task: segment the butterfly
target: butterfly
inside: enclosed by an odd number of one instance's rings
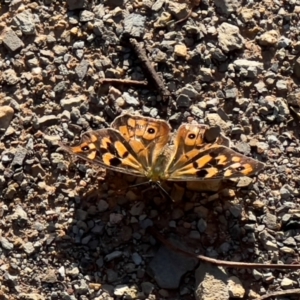
[[[175,133],[171,136],[171,127],[167,121],[148,117],[128,114],[123,114],[113,121],[110,128],[86,132],[82,134],[80,143],[76,146],[67,146],[59,141],[59,146],[66,151],[83,159],[111,170],[140,177],[147,177],[151,182],[174,181],[198,181],[210,179],[224,179],[252,175],[264,168],[264,163],[243,155],[229,148],[229,142],[220,132],[213,130],[208,126],[203,124],[182,124]]]

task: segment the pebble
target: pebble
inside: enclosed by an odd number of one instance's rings
[[[19,49],[24,47],[24,43],[23,42],[13,30],[9,27],[6,27],[2,33],[2,39],[3,43],[9,50],[13,52],[18,50]]]
[[[0,131],[1,129],[3,134],[9,126],[14,114],[14,110],[9,106],[3,106],[1,107],[0,108]]]
[[[278,32],[275,30],[269,30],[271,31],[264,32],[258,39],[259,44],[263,46],[274,46],[278,43],[279,37]]]
[[[232,276],[228,278],[227,284],[229,295],[229,296],[233,298],[237,298],[241,299],[244,298],[245,292],[246,292],[242,285],[242,284],[238,277],[234,276]]]
[[[131,106],[135,106],[134,107],[139,105],[140,104],[138,100],[134,97],[132,97],[129,93],[125,92],[124,92],[122,96],[127,104]]]
[[[218,41],[220,46],[223,51],[227,52],[235,50],[240,49],[243,47],[245,42],[244,39],[241,35],[238,27],[234,25],[224,22],[217,28],[218,34]]]
[[[295,283],[294,281],[288,278],[283,278],[280,285],[283,289],[289,289],[293,287]]]
[[[26,35],[35,35],[35,18],[33,14],[28,10],[25,10],[20,13],[16,14],[13,19],[14,22],[22,33]]]
[[[187,55],[187,47],[183,44],[178,44],[180,45],[175,45],[174,50],[174,54],[177,56],[182,57],[186,57]]]
[[[146,17],[139,14],[132,13],[127,15],[124,20],[124,32],[128,34],[133,37],[138,38],[142,38],[143,35],[145,30],[145,25]]]

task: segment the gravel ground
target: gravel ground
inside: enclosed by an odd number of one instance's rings
[[[275,292],[287,293],[279,299],[299,299],[299,270],[222,269],[179,254],[164,246],[144,228],[152,226],[175,245],[195,253],[229,261],[287,264],[297,263],[300,244],[299,176],[300,72],[300,0],[206,0],[198,1],[134,0],[98,0],[36,1],[2,0],[0,11],[0,131],[0,299],[199,299],[267,299],[259,297]],[[61,140],[69,144],[78,141],[81,133],[90,129],[107,127],[113,119],[125,110],[137,111],[142,115],[169,120],[175,130],[181,123],[190,121],[220,126],[236,150],[266,163],[267,167],[256,177],[215,184],[168,186],[168,192],[182,196],[180,201],[173,203],[155,190],[143,191],[144,187],[134,188],[135,178],[107,171],[69,156],[58,148],[57,142]],[[164,88],[156,87],[128,38],[135,38],[164,82]],[[149,85],[106,83],[103,78],[149,81]]]

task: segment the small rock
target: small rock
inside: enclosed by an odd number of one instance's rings
[[[138,202],[136,203],[132,206],[130,211],[131,215],[136,216],[138,216],[142,214],[145,207],[145,203],[143,202]]]
[[[129,34],[130,36],[138,38],[142,38],[143,34],[144,36],[145,29],[145,25],[146,17],[139,14],[133,13],[128,15],[127,15],[124,20],[124,32]]]
[[[9,85],[16,85],[20,80],[20,79],[17,75],[15,71],[12,69],[8,69],[3,72],[3,80]]]
[[[82,103],[86,100],[85,96],[82,95],[77,97],[68,99],[62,99],[60,102],[60,104],[65,110],[70,111],[71,111],[73,107],[75,107],[79,108]]]
[[[34,253],[35,249],[33,245],[34,244],[30,242],[26,242],[28,243],[23,244],[23,248],[26,254],[30,255],[30,254]]]
[[[179,284],[182,277],[186,272],[193,269],[197,263],[196,259],[184,257],[177,253],[172,251],[164,246],[161,246],[150,263],[149,264],[148,272],[150,276],[152,276],[161,288],[170,289],[174,289],[179,287]],[[180,244],[177,246],[181,248],[184,246],[176,240],[172,240],[172,243]]]
[[[88,0],[68,0],[66,1],[68,6],[68,7],[70,10],[81,9],[85,8],[88,4]]]
[[[142,262],[143,261],[141,257],[138,253],[136,253],[136,252],[132,254],[132,259],[135,264],[136,265],[140,265]]]
[[[292,280],[288,278],[282,278],[284,279],[280,282],[282,283],[280,284],[283,289],[289,289],[293,287],[295,282]]]
[[[227,284],[229,295],[230,297],[235,298],[244,298],[245,293],[245,289],[243,287],[240,280],[236,276],[233,276],[229,277]]]
[[[239,29],[238,27],[228,23],[224,22],[219,26],[217,30],[218,32],[218,37],[219,45],[224,52],[227,52],[243,48],[245,41],[244,43],[244,39],[240,34]]]
[[[277,31],[275,30],[271,30],[262,34],[258,39],[259,44],[263,46],[273,46],[277,45],[279,39],[279,35]]]
[[[97,207],[99,212],[103,212],[107,210],[109,206],[109,205],[106,201],[101,199],[98,203]]]
[[[213,1],[219,11],[223,14],[227,16],[232,13],[236,13],[239,9],[241,6],[241,2],[238,0],[215,0]]]
[[[14,113],[14,110],[9,106],[0,106],[0,130],[4,133],[10,124],[11,121]]]
[[[182,94],[178,96],[176,100],[177,106],[180,107],[189,107],[191,103],[191,99],[188,96],[184,95],[182,95]]]
[[[58,116],[54,115],[47,115],[43,116],[37,119],[37,123],[36,121],[37,126],[45,126],[50,127],[48,126],[56,125],[60,119],[59,118]]]
[[[107,262],[111,261],[122,256],[123,254],[123,252],[121,251],[115,251],[109,254],[104,257],[104,261]]]
[[[228,300],[229,296],[228,289],[226,284],[228,277],[226,273],[223,268],[212,265],[205,263],[201,263],[199,267],[197,268],[196,273],[196,289],[195,296],[196,300],[217,299]]]
[[[13,52],[23,47],[24,47],[24,43],[10,27],[5,27],[1,34],[1,38],[3,42],[3,43],[9,50]]]
[[[180,57],[186,57],[187,55],[187,47],[183,44],[177,44],[179,45],[175,45],[174,50],[174,54]]]
[[[77,75],[79,79],[79,80],[83,80],[87,72],[89,65],[89,61],[87,60],[82,60],[79,65],[77,65],[76,69],[75,67],[75,72]]]
[[[137,299],[138,297],[138,290],[136,286],[133,286],[129,287],[129,286],[124,284],[125,285],[117,285],[114,290],[114,295],[118,297],[126,296],[126,298],[131,299]]]
[[[153,284],[150,282],[142,282],[141,285],[142,290],[144,294],[149,295],[155,288],[154,284]]]
[[[227,132],[229,130],[230,126],[230,124],[229,124],[222,119],[219,115],[220,114],[214,113],[208,113],[206,119],[207,117],[207,121],[210,126],[218,126],[223,130],[221,131]]]
[[[132,106],[139,106],[140,104],[140,102],[134,97],[129,94],[130,93],[124,92],[123,95],[123,97],[126,103]]]
[[[15,153],[14,158],[11,164],[12,167],[17,167],[22,166],[25,158],[27,154],[27,150],[24,148],[20,146],[18,146]]]
[[[198,220],[197,224],[197,228],[199,231],[201,233],[205,232],[205,231],[207,227],[207,222],[203,219],[202,218]]]
[[[267,212],[264,218],[264,224],[265,224],[267,228],[274,230],[278,230],[279,225],[277,223],[277,217],[275,215],[268,213]]]
[[[20,13],[17,14],[13,19],[14,22],[22,32],[25,35],[34,35],[35,33],[35,18],[33,14],[28,10],[25,10]]]
[[[80,273],[79,268],[77,267],[75,267],[71,269],[67,269],[66,272],[67,276],[71,276],[69,277],[76,278]]]
[[[14,247],[13,243],[10,243],[5,237],[1,236],[0,237],[0,243],[3,248],[3,249],[8,250],[9,250],[9,251],[13,249]]]
[[[182,19],[188,15],[189,11],[188,4],[186,3],[181,3],[173,1],[169,1],[168,8],[168,9],[173,16],[178,20]]]
[[[79,20],[80,22],[84,22],[93,21],[95,16],[94,13],[87,10],[82,10],[79,15]]]

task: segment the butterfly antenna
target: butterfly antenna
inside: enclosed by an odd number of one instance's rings
[[[143,185],[151,183],[151,182],[146,181],[146,182],[139,183],[132,185],[131,185],[127,188],[131,188]]]
[[[167,198],[173,202],[175,202],[174,200],[168,192],[164,189],[159,181],[155,182],[156,186],[158,186],[163,193]]]

